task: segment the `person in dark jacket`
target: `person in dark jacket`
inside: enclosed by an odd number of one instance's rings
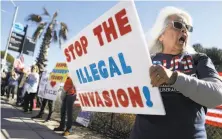
[[[205,116],[207,108],[212,108],[222,104],[222,82],[210,58],[204,54],[199,54],[194,51],[191,46],[188,45],[190,34],[193,30],[191,18],[188,13],[180,9],[173,7],[165,7],[160,13],[153,27],[148,35],[148,44],[152,57],[153,65],[149,68],[151,85],[159,88],[162,98],[166,113],[166,115],[137,115],[134,126],[129,139],[207,139],[205,124]]]

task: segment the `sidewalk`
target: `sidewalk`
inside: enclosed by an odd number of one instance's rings
[[[32,114],[24,114],[21,108],[22,107],[17,107],[13,105],[6,101],[5,97],[1,97],[1,139],[16,138],[37,139],[89,139],[107,139],[101,135],[98,134],[91,131],[87,128],[81,126],[75,125],[73,127],[73,131],[72,135],[65,137],[61,136],[61,132],[55,132],[52,130],[60,124],[56,121],[52,120],[50,122],[44,123],[44,118],[35,120],[31,119],[30,117],[34,116],[38,113],[38,109],[33,111]]]

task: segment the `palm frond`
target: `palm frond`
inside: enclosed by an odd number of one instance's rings
[[[67,30],[68,32],[68,27],[66,23],[62,22],[59,24],[61,24],[61,28],[63,28]]]
[[[61,43],[61,38],[59,38],[59,48],[61,48],[62,42]]]
[[[53,24],[53,30],[56,30],[58,24],[56,19],[55,21],[54,19]]]
[[[57,24],[56,20],[53,20],[49,25],[49,27],[52,32],[52,33],[56,30]]]
[[[60,23],[59,37],[60,38],[64,39],[62,40],[67,40],[68,29],[67,25],[63,22]]]
[[[30,14],[27,18],[26,20],[29,21],[40,23],[42,21],[42,17],[40,15],[34,14]]]
[[[63,30],[59,30],[59,38],[62,38],[63,40],[67,40],[67,31]]]
[[[53,15],[52,21],[54,21],[58,15],[58,14],[57,10]]]
[[[46,8],[44,7],[43,6],[43,11],[45,12],[42,14],[50,17],[50,15]]]
[[[39,24],[33,35],[33,40],[35,41],[39,38],[40,38],[43,31],[47,23],[45,22],[43,22]]]
[[[54,29],[53,36],[53,41],[56,42],[58,41],[57,31],[55,30]]]

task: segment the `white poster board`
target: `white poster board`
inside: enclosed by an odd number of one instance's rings
[[[47,72],[43,72],[39,83],[38,96],[39,97],[44,98],[44,94],[46,87],[48,83],[48,79],[49,75]]]
[[[58,93],[59,95],[59,90],[61,85],[62,84],[54,81],[48,81],[47,84],[47,86],[44,93],[44,98],[51,100],[56,100]]]
[[[54,81],[50,81],[49,78],[49,74],[47,73],[43,73],[43,74],[40,81],[39,86],[38,95],[39,97],[51,100],[56,100],[58,94],[62,91],[61,89],[63,88],[64,84],[65,83],[62,83]]]
[[[77,89],[77,92],[82,110],[87,111],[113,112],[118,113],[150,114],[164,115],[165,111],[158,88],[153,88],[150,83],[149,72],[149,68],[152,64],[146,43],[144,33],[141,26],[137,13],[134,2],[130,1],[122,1],[105,13],[62,46],[64,55],[65,55],[71,77]]]

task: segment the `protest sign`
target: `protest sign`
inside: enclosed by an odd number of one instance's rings
[[[86,127],[88,127],[91,119],[91,117],[93,113],[88,111],[81,111],[80,113],[79,111],[77,118],[76,117],[76,122]]]
[[[39,83],[38,96],[39,97],[44,98],[44,94],[48,81],[49,74],[47,72],[43,72]]]
[[[134,1],[121,1],[116,5],[93,22],[74,37],[68,41],[62,46],[64,55],[65,55],[71,77],[77,89],[77,92],[82,110],[87,111],[113,112],[118,113],[152,114],[163,115],[166,113],[165,112],[158,88],[151,87],[149,73],[149,69],[152,64],[146,43],[145,38],[138,16],[135,6]]]
[[[67,63],[62,62],[58,62],[52,72],[46,77],[47,76],[43,74],[41,79],[40,82],[39,90],[38,95],[40,97],[51,100],[56,100],[57,95],[60,94],[59,91],[61,92],[62,87],[63,89],[64,82],[65,82],[68,75],[68,68],[66,64]]]
[[[58,82],[48,80],[49,74],[47,72],[43,72],[39,85],[38,96],[46,99],[52,100],[56,100],[57,95],[62,84],[60,83],[56,83]]]
[[[49,81],[48,80],[47,85],[44,92],[44,98],[47,99],[52,100],[56,100],[57,95],[59,94],[59,90],[61,87],[61,83],[58,83],[54,81]]]
[[[52,72],[51,71],[49,79],[50,81],[61,82],[65,82],[66,79],[68,75],[69,70],[68,72],[68,69],[67,64],[63,62],[64,63],[56,63],[56,65]]]

